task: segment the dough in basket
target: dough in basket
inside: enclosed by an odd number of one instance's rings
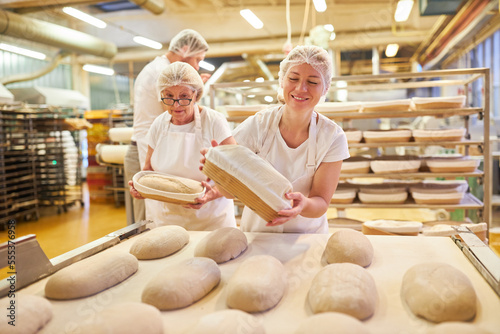
[[[203,188],[200,182],[183,178],[182,179],[182,183],[179,178],[166,176],[159,174],[150,174],[142,176],[139,180],[140,184],[149,188],[167,192],[171,193],[175,193],[196,194],[202,192]]]

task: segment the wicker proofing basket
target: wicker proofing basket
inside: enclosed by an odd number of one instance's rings
[[[278,217],[278,213],[274,210],[254,193],[245,185],[243,183],[214,164],[207,159],[205,162],[202,172],[208,177],[238,199],[245,205],[257,213],[262,218],[266,221],[269,222]]]

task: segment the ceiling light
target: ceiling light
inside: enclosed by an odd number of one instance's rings
[[[336,36],[336,34],[337,33],[333,32],[330,34],[330,39],[331,41],[335,40]]]
[[[255,79],[255,82],[263,82],[266,80],[262,77],[259,77]]]
[[[139,44],[155,49],[159,50],[160,49],[163,47],[161,43],[155,41],[141,36],[135,36],[133,39],[133,41]]]
[[[408,19],[412,9],[414,2],[413,0],[399,0],[395,13],[394,18],[396,22],[403,22],[407,20]]]
[[[83,67],[83,70],[94,73],[106,75],[110,76],[114,74],[115,73],[113,69],[112,68],[99,66],[89,64],[85,64]]]
[[[313,0],[313,3],[315,8],[317,12],[325,12],[327,8],[327,6],[325,0]]]
[[[244,9],[240,11],[240,15],[246,20],[256,29],[261,29],[263,26],[263,22],[249,9]]]
[[[392,57],[396,56],[397,52],[398,52],[399,46],[398,44],[388,44],[386,48],[385,53],[386,57]]]
[[[63,12],[71,16],[101,29],[105,28],[107,24],[103,21],[83,12],[74,8],[70,7],[63,7]]]
[[[334,30],[334,26],[331,24],[327,24],[325,25],[324,26],[325,30],[330,31],[328,32],[333,32]]]
[[[271,96],[265,96],[264,99],[266,102],[270,103],[274,101],[274,98]]]
[[[3,43],[0,43],[0,49],[14,53],[20,54],[26,56],[33,58],[42,60],[46,59],[46,55],[42,53],[19,47]]]
[[[204,69],[209,71],[213,71],[215,70],[215,66],[203,60],[199,63],[199,66]]]

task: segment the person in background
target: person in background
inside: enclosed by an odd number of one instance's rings
[[[292,183],[293,192],[284,195],[293,202],[292,209],[279,211],[279,217],[268,223],[246,206],[243,211],[240,226],[243,231],[310,233],[328,233],[328,224],[326,214],[330,201],[338,183],[342,161],[350,156],[346,136],[340,126],[314,110],[316,106],[328,92],[332,77],[332,62],[329,54],[322,48],[315,46],[296,46],[280,64],[278,98],[282,105],[263,110],[248,118],[233,131],[233,135],[239,145],[246,146],[268,162]]]
[[[199,168],[200,152],[203,147],[208,147],[213,139],[219,145],[236,144],[224,115],[214,110],[196,105],[203,93],[203,83],[200,76],[193,67],[186,63],[180,62],[175,62],[163,69],[157,80],[157,91],[166,111],[155,119],[149,130],[147,137],[148,149],[143,170],[152,170],[199,181],[206,189],[205,195],[197,200],[198,204],[187,206],[173,204],[152,200],[152,206],[146,211],[146,218],[155,222],[157,226],[162,225],[179,225],[189,230],[213,230],[221,227],[236,226],[233,200],[225,198],[213,190]],[[143,199],[133,186],[133,182],[129,181],[131,187],[130,194],[137,199]]]
[[[155,58],[153,61],[146,65],[136,78],[134,86],[134,101],[133,132],[132,141],[127,151],[124,162],[124,171],[125,183],[131,180],[134,175],[141,170],[145,162],[148,147],[146,139],[146,135],[154,119],[158,116],[163,113],[162,104],[158,97],[156,86],[157,79],[159,74],[165,66],[177,61],[184,62],[190,64],[194,69],[199,70],[199,63],[204,59],[208,49],[208,45],[204,38],[196,31],[189,29],[185,29],[180,32],[171,40],[167,54]],[[150,200],[140,201],[133,199],[133,207],[134,217],[127,217],[127,223],[131,224],[145,219],[146,215],[146,208],[149,206]],[[205,75],[205,81],[209,79]]]

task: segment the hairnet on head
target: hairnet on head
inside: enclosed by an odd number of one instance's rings
[[[320,47],[312,45],[307,45],[305,46],[297,46],[293,48],[284,60],[280,63],[279,80],[280,87],[283,87],[283,81],[288,71],[291,67],[307,63],[320,73],[324,86],[324,90],[322,95],[325,95],[329,90],[333,74],[333,66],[331,58],[328,52],[324,49]]]
[[[196,101],[200,100],[203,94],[203,90],[204,86],[203,82],[199,74],[192,66],[187,63],[183,62],[174,62],[164,68],[158,77],[157,82],[157,87],[159,96],[161,99],[161,93],[164,89],[175,86],[184,86],[189,88],[196,92]]]
[[[185,29],[180,32],[175,36],[174,36],[169,45],[169,50],[183,57],[192,57],[202,52],[207,52],[209,47],[207,43],[203,37],[197,31],[190,29]],[[186,45],[188,48],[183,49]]]

